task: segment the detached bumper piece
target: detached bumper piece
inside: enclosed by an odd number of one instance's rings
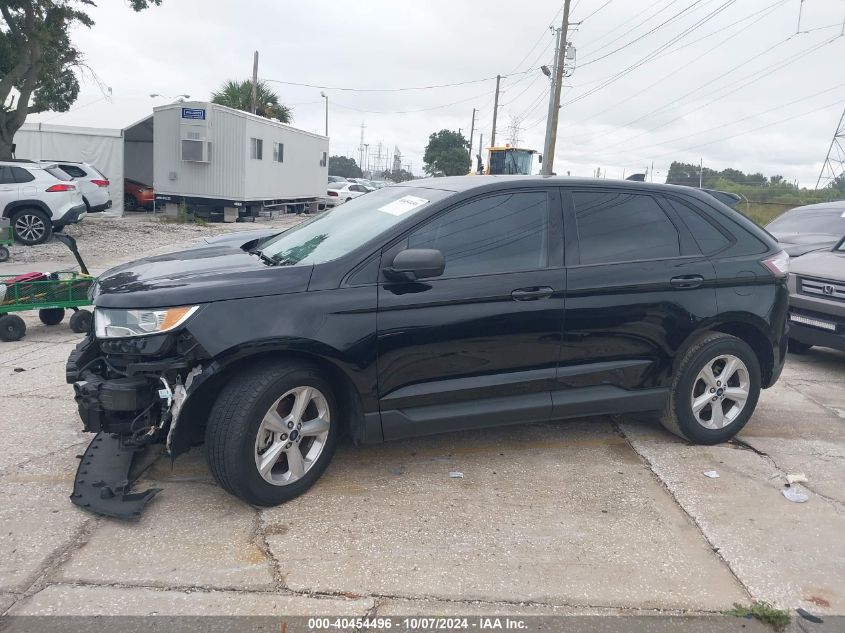
[[[95,436],[82,457],[76,474],[73,492],[69,498],[76,505],[99,515],[128,520],[138,519],[144,507],[161,489],[152,488],[142,492],[130,493],[130,487],[142,470],[138,466],[145,458],[145,448],[122,446],[118,435],[101,432]]]

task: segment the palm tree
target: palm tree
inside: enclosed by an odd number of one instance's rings
[[[250,80],[239,81],[228,80],[216,91],[212,93],[212,102],[229,107],[245,111],[251,113],[252,91],[252,85]],[[292,123],[292,112],[290,108],[280,103],[278,95],[271,90],[262,80],[257,83],[257,114],[264,117],[286,123]]]

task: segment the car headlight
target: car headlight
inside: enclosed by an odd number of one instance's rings
[[[148,309],[116,309],[96,308],[95,313],[95,325],[96,337],[102,339],[109,339],[142,336],[164,333],[182,325],[200,306],[181,306],[179,307]]]

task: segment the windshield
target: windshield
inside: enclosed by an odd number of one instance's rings
[[[526,150],[518,150],[510,149],[502,151],[495,151],[491,153],[490,162],[491,174],[496,175],[508,174],[521,175],[531,175],[532,161],[533,152]]]
[[[829,208],[810,211],[798,209],[788,212],[777,218],[766,226],[767,231],[774,233],[819,233],[840,236],[845,235],[845,209]]]
[[[261,255],[277,265],[307,265],[323,263],[343,256],[382,233],[406,218],[427,208],[430,202],[438,201],[452,193],[447,191],[421,188],[401,187],[387,187],[349,201],[277,236],[261,247]]]

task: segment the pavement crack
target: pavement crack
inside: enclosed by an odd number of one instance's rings
[[[270,565],[274,581],[278,589],[282,590],[286,589],[285,580],[279,561],[273,554],[268,541],[261,510],[256,508],[255,510],[255,525],[253,534],[253,538],[256,545],[267,558]]]
[[[673,501],[695,527],[711,551],[724,565],[750,600],[755,599],[748,586],[744,583],[730,563],[722,554],[721,549],[714,544],[708,537],[701,523],[687,510],[667,484],[660,478],[655,470],[651,461],[641,452],[637,448],[621,427],[616,418],[611,418],[610,422],[612,426],[645,465],[659,484],[663,488]],[[754,449],[749,447],[750,451]]]

